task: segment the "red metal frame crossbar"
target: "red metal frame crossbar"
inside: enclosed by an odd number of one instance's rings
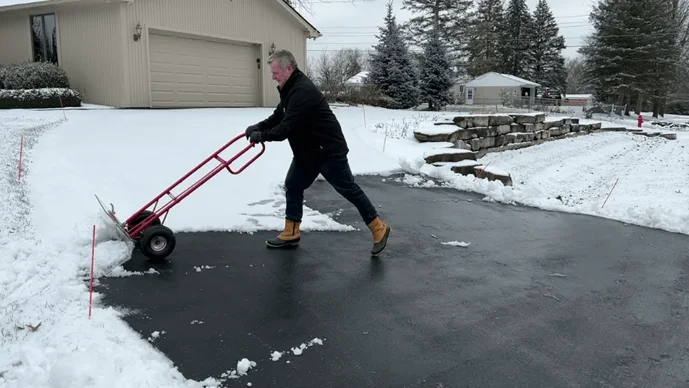
[[[262,150],[241,167],[235,171],[230,168],[230,164],[238,158],[256,145],[256,143],[251,143],[229,160],[222,159],[219,155],[221,153],[238,140],[246,136],[241,134],[231,140],[166,189],[131,216],[124,222],[127,225],[132,222],[135,218],[152,205],[154,205],[151,215],[131,229],[127,231],[131,238],[135,238],[150,225],[164,214],[161,223],[164,223],[166,217],[169,210],[223,169],[227,169],[230,173],[235,175],[240,173],[263,154],[265,150],[265,145],[261,143]],[[182,182],[213,159],[219,160],[220,164],[180,194],[175,196],[170,192]],[[155,210],[161,198],[167,194],[172,199],[157,211]]]

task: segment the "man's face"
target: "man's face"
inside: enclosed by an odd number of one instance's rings
[[[292,66],[288,65],[285,69],[281,69],[279,65],[278,60],[270,63],[272,75],[272,79],[276,81],[282,87],[289,78],[294,70]]]

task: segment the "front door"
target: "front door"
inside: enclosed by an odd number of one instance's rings
[[[472,88],[467,88],[466,103],[467,104],[472,105],[474,101],[474,89]]]

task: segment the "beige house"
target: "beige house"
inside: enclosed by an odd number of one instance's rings
[[[465,100],[465,104],[474,105],[491,105],[514,104],[520,102],[525,104],[529,103],[533,104],[535,100],[536,91],[541,85],[537,83],[511,75],[494,72],[490,72],[475,78],[464,85]]]
[[[82,93],[84,102],[121,107],[185,108],[190,107],[251,107],[274,106],[280,101],[266,61],[269,54],[277,48],[289,49],[294,53],[301,67],[306,67],[306,39],[320,37],[321,33],[284,0],[18,0],[15,5],[0,6],[0,64],[47,60],[56,63],[68,73],[72,87]]]

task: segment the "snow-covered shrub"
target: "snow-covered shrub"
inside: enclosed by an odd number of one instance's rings
[[[3,79],[4,89],[29,89],[52,88],[69,88],[70,84],[65,70],[54,64],[49,62],[26,62],[12,65],[5,67]]]
[[[354,105],[366,105],[387,108],[395,108],[395,101],[391,98],[382,94],[379,89],[372,85],[363,85],[357,88],[348,88],[337,97],[336,101]]]
[[[0,89],[4,89],[4,80],[8,71],[9,67],[5,65],[0,65]]]
[[[0,109],[16,109],[39,108],[48,108],[81,106],[82,99],[81,95],[77,91],[66,88],[42,88],[40,89],[0,89]]]

